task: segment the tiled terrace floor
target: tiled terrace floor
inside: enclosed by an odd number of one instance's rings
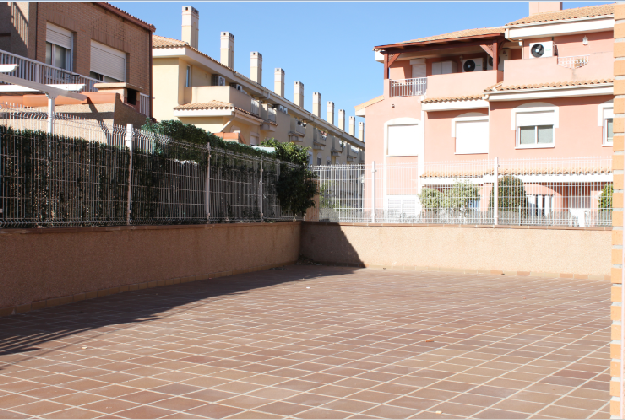
[[[38,417],[45,418],[177,418],[196,417],[261,418],[377,418],[444,418],[463,417],[486,418],[608,418],[609,316],[609,282],[425,272],[362,270],[316,266],[289,266],[282,270],[273,270],[161,288],[146,289],[0,319],[0,418]]]

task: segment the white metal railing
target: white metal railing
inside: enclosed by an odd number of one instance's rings
[[[297,120],[296,119],[295,126],[295,132],[302,135],[305,135],[306,128],[304,124],[301,121]]]
[[[494,159],[457,162],[427,162],[422,169],[412,162],[407,164],[326,166],[312,167],[319,178],[322,193],[319,221],[353,222],[458,224],[592,227],[597,226],[611,226],[613,183],[612,158],[607,156],[551,159]]]
[[[390,97],[396,97],[419,96],[424,95],[426,91],[427,79],[426,77],[422,77],[418,78],[414,78],[399,80],[390,80]]]
[[[95,92],[98,90],[93,86],[101,81],[77,73],[62,69],[34,60],[2,50],[0,50],[0,65],[11,64],[18,64],[17,69],[12,72],[5,74],[27,80],[45,84],[84,84],[83,92]]]
[[[577,56],[572,56],[558,57],[557,62],[558,65],[571,69],[574,69],[582,67],[588,64],[589,60],[589,55],[575,55]]]
[[[140,93],[140,113],[145,114],[143,115],[149,116],[150,114],[150,96],[142,93]]]
[[[271,108],[268,108],[268,120],[272,122],[276,123],[276,110],[277,109],[269,107]]]
[[[251,99],[251,107],[250,112],[255,115],[260,115],[260,101],[255,99]]]

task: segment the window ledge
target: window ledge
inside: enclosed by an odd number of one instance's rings
[[[515,148],[516,150],[531,149],[540,149],[551,148],[555,148],[555,145],[540,146],[536,145],[531,145],[533,146],[518,146]]]
[[[613,144],[602,144],[602,147],[613,147]]]
[[[486,151],[484,152],[467,152],[465,153],[455,152],[455,155],[468,155],[483,154],[487,154],[490,152]]]

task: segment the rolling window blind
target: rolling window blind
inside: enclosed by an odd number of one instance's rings
[[[387,154],[391,156],[416,156],[418,152],[417,146],[418,146],[418,125],[388,125],[387,148]]]
[[[123,82],[126,82],[126,54],[122,51],[112,48],[92,40],[91,45],[91,59],[90,70],[97,73],[110,77]]]
[[[458,121],[456,124],[456,153],[461,154],[488,153],[489,121]]]
[[[65,29],[47,22],[46,41],[52,44],[58,45],[64,48],[68,49],[72,49],[72,32]]]
[[[516,117],[517,119],[517,126],[549,125],[555,125],[555,111],[543,111],[541,112],[529,112],[517,113]]]

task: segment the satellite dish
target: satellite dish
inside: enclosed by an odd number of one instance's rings
[[[539,57],[543,56],[544,52],[544,46],[541,44],[534,44],[531,50],[532,55],[535,57]]]
[[[467,60],[463,65],[463,71],[468,72],[474,71],[476,66],[475,62],[472,60]]]

